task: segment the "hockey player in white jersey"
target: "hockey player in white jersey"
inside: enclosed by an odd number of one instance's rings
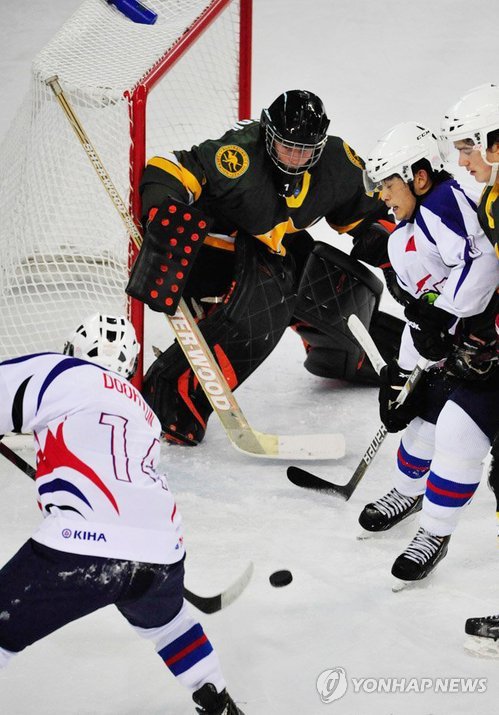
[[[417,580],[425,577],[446,554],[449,540],[463,507],[470,501],[480,481],[482,466],[498,424],[497,405],[499,394],[495,346],[481,356],[480,364],[470,366],[462,345],[454,334],[459,319],[488,312],[499,278],[499,267],[492,247],[479,225],[475,205],[448,173],[444,171],[435,136],[424,126],[411,122],[395,126],[377,144],[366,162],[366,184],[368,188],[378,187],[399,223],[388,242],[389,256],[401,287],[406,293],[406,316],[409,321],[403,333],[399,357],[385,368],[379,397],[381,418],[388,430],[394,433],[407,427],[400,442],[393,490],[365,507],[358,519],[362,527],[370,531],[385,531],[422,508],[419,530],[411,543],[393,564],[392,574],[402,580]],[[421,354],[434,364],[403,406],[395,408],[395,398]]]
[[[499,85],[485,84],[468,91],[446,111],[442,120],[439,139],[442,156],[446,160],[451,162],[456,160],[477,182],[485,185],[478,208],[479,220],[486,234],[495,247],[496,254],[499,259]],[[497,640],[499,633],[499,615],[467,619],[465,627],[466,633],[477,638],[472,645],[478,652],[489,649],[487,645],[480,642],[483,638]],[[495,495],[496,501],[496,513],[499,525],[499,434],[496,434],[492,448],[488,481]],[[475,325],[473,320],[468,327],[471,345],[475,346],[488,341],[490,326]],[[499,312],[495,317],[495,328],[499,334]]]
[[[197,712],[206,715],[237,715],[241,713],[228,694],[217,656],[200,625],[190,614],[183,597],[184,549],[181,518],[165,477],[157,471],[160,448],[160,421],[127,379],[134,373],[139,348],[133,328],[126,318],[96,314],[83,322],[65,346],[64,354],[46,353],[22,356],[0,363],[0,432],[33,431],[37,451],[36,483],[40,508],[44,518],[37,530],[0,572],[0,667],[5,667],[17,653],[66,624],[110,604],[115,604],[139,635],[153,642],[160,657],[179,682],[192,692]]]

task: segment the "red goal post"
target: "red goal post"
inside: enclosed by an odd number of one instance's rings
[[[139,183],[147,157],[177,149],[186,149],[204,139],[218,137],[238,119],[250,117],[252,0],[147,0],[146,5],[158,15],[155,25],[139,25],[126,18],[102,0],[86,0],[34,60],[30,90],[0,148],[0,238],[2,261],[0,280],[0,358],[60,348],[77,321],[94,311],[123,312],[127,307],[124,289],[135,250],[123,225],[45,80],[56,74],[75,111],[117,189],[138,223],[140,215]],[[128,310],[143,345],[144,322],[142,305],[134,301]]]

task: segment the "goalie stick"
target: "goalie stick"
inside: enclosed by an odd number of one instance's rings
[[[385,426],[381,424],[369,445],[350,480],[344,485],[335,484],[321,478],[310,472],[294,466],[288,467],[287,474],[289,480],[295,485],[336,496],[348,501],[360,482],[388,433]],[[352,315],[348,320],[349,327],[371,361],[378,374],[382,368],[386,364],[366,328],[357,317]],[[414,388],[431,361],[421,357],[399,394],[396,401],[400,406]]]
[[[239,597],[246,588],[250,581],[252,576],[254,567],[253,562],[250,562],[243,573],[227,588],[218,594],[211,596],[201,596],[192,592],[184,586],[184,596],[187,601],[204,613],[211,614],[220,611],[228,606]],[[34,481],[36,480],[36,470],[18,454],[1,441],[4,435],[0,435],[0,453],[9,461]]]
[[[263,433],[253,429],[246,419],[212,353],[185,302],[182,298],[175,314],[170,317],[165,315],[190,366],[199,381],[210,404],[220,420],[232,445],[241,452],[257,457],[292,460],[309,459],[339,459],[346,453],[343,434],[282,435]],[[134,221],[77,116],[68,101],[56,75],[45,81],[54,94],[103,185],[126,227],[135,246],[140,249],[142,237]]]

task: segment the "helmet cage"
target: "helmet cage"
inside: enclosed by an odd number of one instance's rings
[[[266,149],[271,159],[280,171],[288,175],[301,175],[314,166],[318,161],[327,142],[327,135],[323,137],[320,141],[313,143],[306,143],[288,140],[278,133],[274,127],[268,110],[264,109],[262,113],[262,122],[265,133],[265,143]],[[292,155],[293,159],[293,164],[286,163],[279,157],[277,143],[281,147]]]

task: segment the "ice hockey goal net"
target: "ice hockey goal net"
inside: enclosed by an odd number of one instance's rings
[[[136,24],[122,15],[104,0],[86,0],[33,61],[30,90],[2,144],[0,154],[0,247],[2,258],[0,285],[0,359],[34,351],[61,350],[64,340],[78,320],[95,311],[122,312],[127,308],[124,290],[127,281],[131,250],[126,230],[46,81],[55,74],[125,203],[139,216],[140,204],[137,188],[146,158],[172,150],[187,148],[204,139],[218,137],[236,120],[250,115],[251,0],[145,0],[145,4],[158,15],[155,25]],[[141,312],[135,304],[131,316],[140,333]]]

